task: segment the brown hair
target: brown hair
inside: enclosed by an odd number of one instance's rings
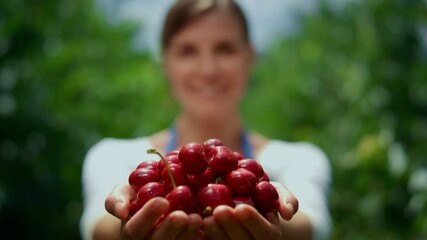
[[[234,15],[241,25],[244,36],[245,41],[249,43],[249,32],[246,19],[240,7],[232,0],[176,0],[173,6],[169,10],[165,20],[161,37],[162,37],[161,43],[162,51],[164,51],[169,44],[173,36],[179,31],[187,24],[198,17],[202,16],[209,12],[219,9],[225,9],[229,11]]]

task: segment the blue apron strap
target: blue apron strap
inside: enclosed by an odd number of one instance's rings
[[[166,146],[166,150],[165,154],[166,154],[174,150],[176,150],[177,144],[177,134],[176,130],[174,126],[171,126],[169,130],[170,134],[170,139]]]
[[[243,153],[242,153],[245,158],[253,158],[253,152],[252,145],[250,143],[248,133],[245,131],[243,131],[242,136],[242,149]]]
[[[245,131],[243,131],[241,140],[242,142],[242,149],[243,153],[242,153],[245,158],[253,158],[253,150],[251,145],[249,139],[248,133]],[[174,126],[173,126],[169,128],[170,135],[170,139],[166,146],[166,154],[174,150],[176,150],[177,144],[177,134],[176,130]]]

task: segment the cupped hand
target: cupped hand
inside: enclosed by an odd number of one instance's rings
[[[279,193],[280,199],[280,207],[278,212],[274,212],[266,213],[263,217],[254,207],[244,204],[237,205],[234,209],[228,206],[219,206],[215,208],[211,216],[208,217],[203,220],[203,228],[210,240],[231,240],[250,239],[254,240],[271,239],[283,239],[284,237],[282,230],[281,222],[292,219],[298,209],[298,201],[294,195],[282,184],[272,182]]]
[[[284,184],[277,182],[271,181],[270,183],[275,187],[279,194],[280,200],[280,205],[279,212],[282,218],[286,220],[291,220],[293,216],[297,213],[299,206],[298,200],[288,189]]]
[[[135,198],[136,194],[134,190],[128,185],[116,187],[105,200],[105,206],[108,212],[118,218],[122,220],[121,229],[121,233],[122,239],[130,240],[133,239],[165,239],[178,240],[197,239],[205,237],[201,231],[202,223],[202,218],[197,214],[187,214],[182,211],[174,211],[168,214],[169,203],[165,198],[157,197],[150,200],[133,216],[129,216],[130,202]]]
[[[216,207],[213,212],[212,215],[204,219],[204,229],[210,240],[231,240],[235,239],[238,240],[242,239],[255,240],[268,239],[277,240],[281,239],[280,219],[277,213],[269,213],[263,216],[254,208],[251,205],[241,204],[233,208],[224,205]]]

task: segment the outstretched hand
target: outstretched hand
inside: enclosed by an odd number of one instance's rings
[[[197,214],[187,214],[181,211],[175,211],[168,214],[169,203],[165,198],[157,197],[150,200],[136,213],[131,217],[129,216],[130,208],[129,202],[135,198],[136,193],[128,184],[120,187],[116,187],[107,198],[105,202],[105,206],[108,212],[118,218],[122,220],[121,231],[122,239],[130,240],[133,239],[171,239],[182,240],[203,238],[203,234],[200,230],[202,227],[202,218]]]
[[[219,206],[215,208],[212,215],[203,220],[204,229],[210,240],[234,239],[238,240],[243,239],[268,239],[277,240],[281,239],[280,221],[278,217],[277,213],[267,213],[264,218],[256,209],[249,205],[242,204],[235,207],[234,209],[228,206]]]
[[[294,195],[288,191],[286,187],[281,184],[272,182],[278,191],[280,196],[280,208],[278,213],[271,212],[264,215],[261,215],[256,209],[251,206],[242,204],[235,207],[234,209],[227,206],[219,206],[213,211],[212,215],[203,220],[203,227],[209,239],[213,240],[232,239],[230,240],[249,239],[257,240],[266,239],[283,239],[285,235],[282,230],[282,226],[283,220],[289,220],[294,216],[298,209],[298,202]]]

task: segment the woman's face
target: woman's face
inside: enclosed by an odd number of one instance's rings
[[[172,92],[181,105],[183,113],[208,120],[224,117],[228,114],[237,114],[239,103],[245,91],[254,55],[253,49],[245,40],[242,27],[235,17],[227,11],[215,10],[189,23],[173,36],[164,53],[164,66],[171,85]]]

